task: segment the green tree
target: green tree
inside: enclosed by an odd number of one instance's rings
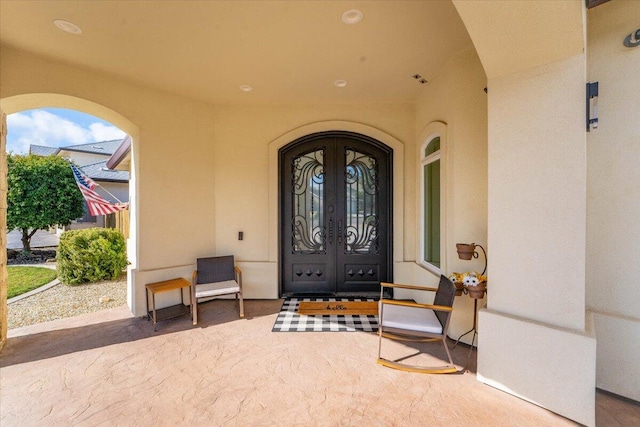
[[[9,231],[17,227],[22,233],[23,251],[31,251],[30,243],[32,237],[38,229],[46,229],[55,225],[69,225],[72,220],[83,215],[84,207],[84,199],[77,186],[68,162],[62,158],[54,156],[16,155],[7,155],[7,180],[8,184],[7,199],[7,224]]]

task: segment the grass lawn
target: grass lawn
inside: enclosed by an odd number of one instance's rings
[[[50,282],[56,278],[57,274],[56,270],[42,267],[31,267],[9,266],[7,267],[8,275],[8,290],[7,297],[8,299],[22,294],[46,284]]]

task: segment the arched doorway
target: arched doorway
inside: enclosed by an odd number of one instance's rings
[[[297,295],[318,295],[357,296],[377,294],[380,281],[389,281],[392,277],[392,150],[377,140],[363,135],[349,132],[332,131],[318,133],[302,137],[279,150],[280,200],[280,294],[284,296]]]
[[[139,140],[139,128],[120,114],[100,104],[81,98],[53,93],[32,93],[7,97],[0,100],[0,115],[2,119],[2,141],[0,147],[4,153],[6,143],[5,139],[6,131],[6,115],[22,111],[46,107],[71,109],[89,114],[100,118],[116,126],[130,136],[133,143]],[[132,144],[131,155],[130,178],[130,214],[131,220],[129,238],[127,244],[130,269],[135,268],[137,260],[137,203],[135,178],[137,174],[137,166],[135,160],[134,151]],[[7,314],[6,281],[0,284],[0,349],[4,343],[7,335]],[[129,274],[127,288],[127,304],[133,310],[135,306],[135,290]],[[0,170],[6,171],[6,157],[3,157],[0,166]],[[1,199],[6,203],[6,194],[4,189],[0,194]],[[2,270],[6,272],[6,257],[2,263]],[[2,243],[2,249],[6,249],[6,242]]]

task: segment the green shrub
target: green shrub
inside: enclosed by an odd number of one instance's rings
[[[63,282],[72,285],[103,280],[115,280],[120,276],[127,264],[125,239],[118,230],[101,228],[90,228],[63,232],[60,238],[57,256],[57,269],[59,279]]]

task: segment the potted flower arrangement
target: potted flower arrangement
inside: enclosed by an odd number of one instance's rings
[[[456,287],[456,296],[462,295],[463,291],[466,295],[468,293],[471,298],[478,299],[482,299],[487,288],[487,278],[488,277],[476,272],[457,273],[453,272],[449,277]]]
[[[455,296],[461,296],[464,290],[464,283],[463,285],[464,274],[462,273],[453,272],[449,277],[449,278],[452,282],[456,288]]]

